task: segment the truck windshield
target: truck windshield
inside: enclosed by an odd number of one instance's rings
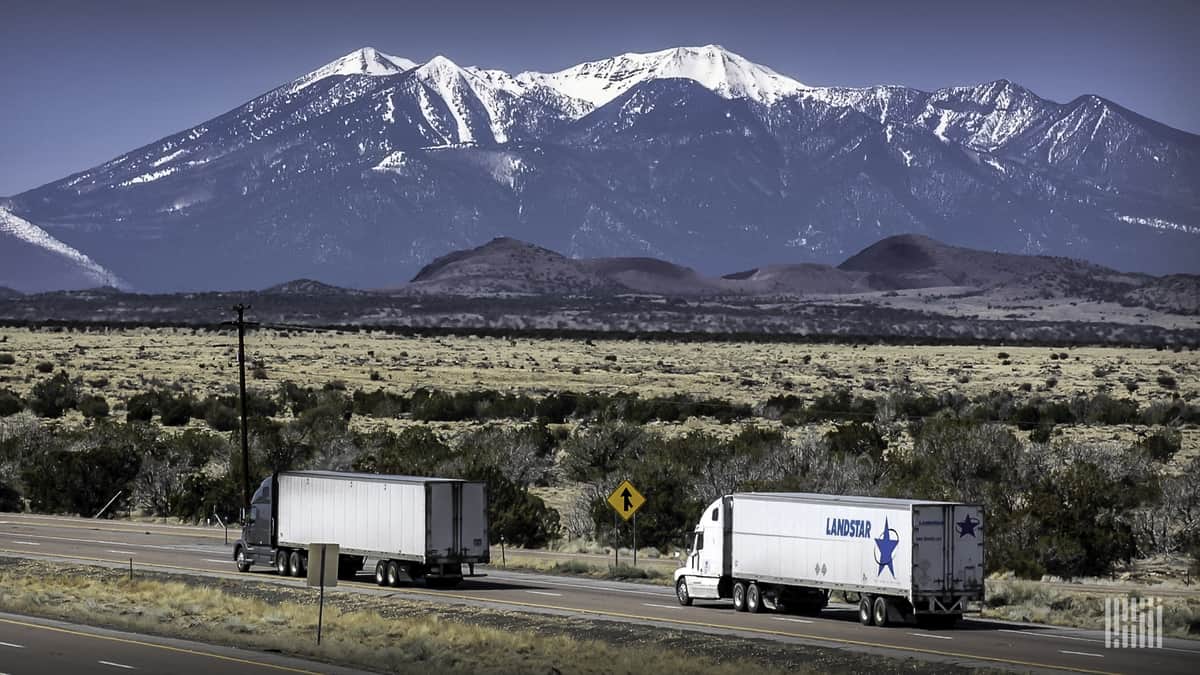
[[[696,533],[693,551],[699,551],[703,549],[704,543],[704,536],[702,532]]]

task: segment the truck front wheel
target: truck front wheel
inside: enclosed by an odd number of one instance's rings
[[[243,573],[248,572],[251,568],[252,562],[246,557],[245,547],[238,546],[235,553],[236,564],[238,571]]]
[[[677,599],[680,605],[685,606],[690,606],[693,604],[693,600],[690,596],[686,580],[686,577],[680,577],[676,583],[675,589]]]
[[[873,614],[873,600],[872,596],[865,594],[861,594],[859,602],[859,619],[861,624],[867,626],[872,625],[874,619]]]
[[[739,612],[746,611],[746,584],[741,581],[735,581],[732,590],[732,594],[734,609]]]

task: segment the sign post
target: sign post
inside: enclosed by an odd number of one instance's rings
[[[634,567],[637,563],[637,552],[636,513],[645,502],[645,497],[626,479],[609,495],[607,502],[613,508],[614,512],[627,522],[633,519],[633,529]],[[616,527],[614,527],[614,538],[618,539],[614,547],[615,562],[619,566],[619,538],[616,537]],[[617,522],[614,518],[615,526]]]
[[[338,544],[311,543],[309,547],[307,562],[307,585],[311,587],[318,586],[320,589],[317,634],[317,644],[320,645],[322,634],[324,590],[326,586],[336,587],[337,583],[339,564],[340,548]]]

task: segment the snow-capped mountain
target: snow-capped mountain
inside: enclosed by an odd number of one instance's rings
[[[460,66],[442,55],[420,63],[364,47],[200,125],[171,135],[93,168],[11,198],[9,211],[145,290],[261,287],[300,276],[359,287],[393,286],[445,251],[472,247],[497,236],[512,236],[578,257],[654,255],[713,274],[760,265],[769,251],[781,262],[834,262],[888,235],[912,232],[979,249],[1082,257],[1120,268],[1161,273],[1200,270],[1200,137],[1163,126],[1099,97],[1085,95],[1060,105],[1007,80],[928,92],[893,85],[865,88],[811,87],[712,45],[619,56],[545,74]]]

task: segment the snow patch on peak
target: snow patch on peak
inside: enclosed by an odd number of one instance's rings
[[[406,58],[385,54],[372,47],[365,47],[339,58],[296,80],[287,87],[288,93],[296,93],[322,79],[333,76],[365,75],[378,77],[399,74],[415,68],[418,64]]]
[[[604,105],[639,83],[656,79],[678,78],[694,80],[724,98],[748,98],[764,104],[771,104],[783,97],[807,90],[807,86],[716,45],[708,45],[701,47],[680,47],[647,53],[627,53],[608,59],[584,63],[555,73],[526,72],[517,76],[518,81],[530,84],[543,84],[569,97],[586,101],[596,106]]]
[[[0,234],[8,235],[62,257],[73,263],[99,286],[108,286],[128,290],[128,285],[114,274],[92,260],[86,255],[52,236],[42,228],[17,216],[6,209],[0,207]]]

